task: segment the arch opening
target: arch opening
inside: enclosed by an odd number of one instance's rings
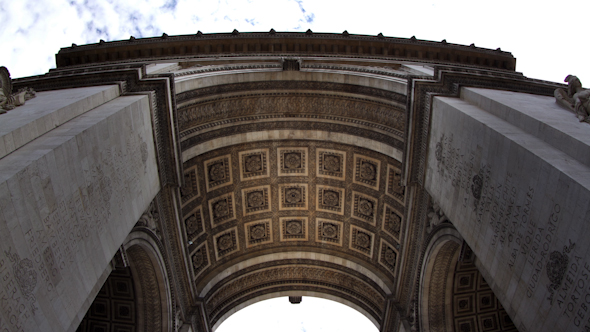
[[[213,331],[220,332],[226,332],[240,330],[247,332],[250,328],[254,331],[260,332],[271,331],[302,331],[303,329],[312,330],[320,327],[328,331],[365,331],[370,332],[379,330],[379,324],[375,321],[360,308],[351,302],[323,293],[300,291],[287,291],[289,292],[271,293],[252,299],[236,308],[213,327]],[[300,304],[293,304],[288,301],[288,296],[303,296]]]

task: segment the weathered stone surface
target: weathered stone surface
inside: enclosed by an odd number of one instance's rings
[[[559,107],[551,98],[504,91],[465,89],[463,93],[464,100],[455,98],[435,98],[434,102],[426,181],[426,188],[440,204],[441,209],[473,249],[480,261],[479,268],[519,329],[529,331],[580,330],[588,323],[577,314],[584,303],[573,298],[582,299],[588,294],[585,266],[590,266],[586,254],[589,248],[586,239],[590,231],[584,222],[590,212],[587,203],[590,199],[590,170],[586,155],[590,135],[576,127],[586,125],[564,119],[567,112]],[[569,144],[580,148],[576,152]]]
[[[0,325],[11,330],[24,330],[65,331],[75,329],[89,305],[88,298],[93,298],[110,270],[109,263],[124,239],[158,191],[159,186],[147,96],[120,97],[67,122],[6,156],[0,160],[0,250],[0,291],[3,299]]]

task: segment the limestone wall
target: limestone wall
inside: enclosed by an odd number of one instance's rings
[[[589,249],[590,185],[590,125],[576,121],[574,114],[558,106],[553,98],[503,91],[463,88],[460,98],[434,97],[427,166],[426,187],[471,247],[480,260],[479,268],[520,331],[584,331],[590,327],[590,258],[586,255]]]
[[[41,93],[34,99],[4,115],[22,116],[19,112],[27,114],[34,119],[56,116],[59,109],[67,109],[71,117],[59,117],[60,122],[45,132],[31,136],[31,140],[0,159],[0,331],[74,331],[110,271],[109,262],[133,226],[159,190],[148,97],[143,95],[119,97],[111,87],[66,90]],[[9,132],[6,122],[0,122],[0,131]],[[24,116],[20,127],[28,124]]]

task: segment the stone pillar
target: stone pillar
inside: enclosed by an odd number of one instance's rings
[[[590,125],[577,121],[574,114],[558,106],[553,98],[513,92],[470,88],[462,88],[461,98],[434,97],[425,186],[480,260],[479,269],[520,331],[583,331],[590,326],[590,284],[590,259],[586,256],[590,246],[590,225],[587,221],[590,213]]]
[[[0,331],[74,331],[86,312],[110,271],[110,261],[132,228],[160,189],[152,132],[149,99],[143,95],[118,97],[118,87],[93,87],[39,93],[35,99],[21,107],[0,116],[0,132],[5,153],[0,160]]]

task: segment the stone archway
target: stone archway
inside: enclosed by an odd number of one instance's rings
[[[460,253],[460,238],[458,233],[450,226],[442,226],[433,236],[429,246],[427,248],[421,278],[419,311],[421,320],[420,324],[422,331],[442,332],[453,331],[453,327],[451,306],[453,293],[453,278],[455,266]]]
[[[445,223],[434,230],[425,255],[420,287],[420,326],[422,331],[443,332],[449,331],[472,332],[483,332],[487,331],[508,332],[518,331],[476,265],[477,258],[455,228],[449,223]]]
[[[158,248],[156,237],[151,231],[140,227],[132,232],[123,246],[128,259],[130,269],[134,277],[136,287],[138,319],[137,322],[137,331],[153,332],[160,331],[164,332],[169,331],[175,331],[175,317],[176,309],[173,302],[172,293],[163,258]]]

